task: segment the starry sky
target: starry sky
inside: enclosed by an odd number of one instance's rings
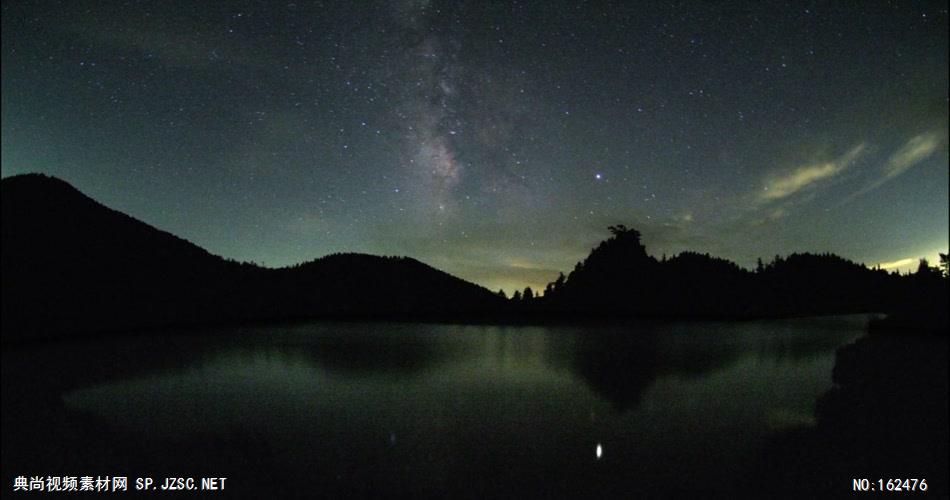
[[[397,0],[390,2],[203,2],[11,1],[2,3],[2,176],[38,171],[60,177],[101,202],[226,257],[281,267],[340,251],[409,256],[492,289],[538,288],[574,266],[618,222],[641,230],[648,252],[658,257],[689,249],[710,253],[752,268],[756,258],[801,251],[832,252],[871,265],[903,270],[948,249],[948,2],[648,2],[522,2]]]

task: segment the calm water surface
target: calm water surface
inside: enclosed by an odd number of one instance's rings
[[[286,326],[263,326],[32,345],[3,351],[3,480],[20,475],[43,475],[224,476],[231,496],[345,494],[369,495],[408,494],[589,496],[641,494],[671,496],[692,492],[725,493],[740,491],[751,482],[756,462],[774,432],[812,423],[816,398],[830,387],[835,348],[862,335],[866,316],[739,323],[639,323],[621,326],[509,327],[374,323],[316,323]]]

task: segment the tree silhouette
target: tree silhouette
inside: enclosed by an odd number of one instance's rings
[[[918,268],[916,272],[916,275],[924,277],[924,276],[929,277],[941,276],[943,273],[939,268],[930,266],[929,261],[925,258],[920,258]]]
[[[947,254],[940,254],[940,269],[922,259],[915,275],[903,276],[875,270],[831,254],[794,254],[764,263],[759,259],[754,273],[724,259],[697,252],[683,252],[660,262],[645,251],[640,232],[621,224],[608,226],[609,237],[597,245],[566,277],[563,273],[545,287],[542,301],[530,286],[514,292],[506,305],[504,290],[494,293],[409,258],[339,253],[285,268],[271,269],[217,257],[186,241],[103,206],[62,181],[29,174],[2,179],[2,222],[3,329],[5,339],[13,332],[64,333],[187,324],[288,318],[397,315],[401,317],[504,317],[521,314],[542,314],[554,317],[645,316],[735,318],[868,312],[890,312],[894,322],[929,331],[946,324]]]

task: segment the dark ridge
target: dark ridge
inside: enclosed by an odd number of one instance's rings
[[[518,297],[525,310],[538,314],[625,317],[637,316],[733,319],[859,313],[889,313],[888,320],[876,323],[877,327],[947,334],[948,281],[944,272],[923,262],[917,273],[903,276],[862,265],[832,254],[795,253],[786,257],[777,256],[768,264],[760,262],[754,271],[746,270],[727,260],[693,252],[685,252],[669,259],[657,260],[646,253],[638,231],[621,226],[611,226],[612,236],[603,242],[567,276],[561,276],[547,286],[543,296],[529,300]]]
[[[329,256],[290,268],[270,269],[218,257],[183,239],[101,205],[61,180],[38,173],[5,178],[0,183],[2,203],[2,337],[7,340],[177,325],[326,316],[393,316],[420,317],[429,314],[451,315],[473,313],[504,304],[494,293],[410,259],[351,254]]]
[[[220,258],[185,240],[97,203],[60,179],[32,173],[0,180],[2,199],[2,331],[4,341],[167,326],[314,318],[389,319],[483,322],[582,321],[640,317],[741,319],[887,311],[891,317],[874,325],[875,329],[947,333],[947,280],[943,272],[924,263],[915,275],[906,276],[875,270],[831,254],[795,254],[759,264],[752,272],[727,260],[691,251],[660,261],[648,254],[638,231],[620,225],[609,227],[611,236],[596,247],[568,276],[560,276],[538,297],[529,288],[509,301],[483,288],[406,257],[384,257],[350,253],[334,254],[290,267],[271,269]]]
[[[818,400],[815,411],[816,425],[779,433],[765,450],[759,466],[759,487],[773,498],[842,497],[854,494],[850,478],[872,478],[876,487],[878,477],[887,482],[899,478],[925,479],[928,484],[927,495],[945,499],[950,489],[948,482],[948,346],[946,337],[911,335],[904,332],[900,336],[871,334],[838,349],[833,374],[834,386]]]

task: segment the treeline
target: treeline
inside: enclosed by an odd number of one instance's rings
[[[919,272],[907,277],[872,269],[833,255],[795,254],[746,270],[727,260],[689,251],[660,261],[648,255],[637,231],[623,226],[610,226],[610,235],[567,275],[561,275],[538,296],[528,288],[511,300],[407,257],[383,257],[355,254],[335,254],[287,268],[272,269],[220,258],[185,240],[99,204],[61,180],[40,175],[24,175],[2,179],[2,253],[2,339],[56,336],[82,332],[207,323],[339,317],[482,322],[622,317],[661,317],[744,318],[868,312],[891,312],[890,320],[879,327],[913,329],[947,329],[947,280],[945,274],[923,263]]]
[[[759,260],[755,270],[747,270],[727,260],[695,252],[684,252],[671,258],[657,259],[648,255],[637,230],[618,225],[610,227],[611,236],[600,244],[566,276],[562,275],[546,286],[543,295],[536,296],[530,288],[512,297],[518,308],[535,313],[578,315],[650,316],[737,318],[876,312],[883,312],[906,318],[908,327],[912,328],[913,318],[918,318],[925,329],[947,329],[947,257],[942,255],[941,268],[932,267],[923,259],[916,273],[905,275],[867,267],[833,254],[796,253],[785,257],[777,256],[768,264]]]

